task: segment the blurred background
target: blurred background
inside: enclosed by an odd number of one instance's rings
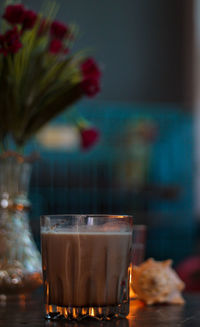
[[[34,164],[31,184],[30,196],[32,203],[31,222],[37,242],[39,243],[39,218],[40,214],[95,213],[132,214],[136,224],[147,224],[147,236],[146,257],[153,257],[158,260],[172,258],[177,265],[184,259],[199,253],[200,171],[200,120],[198,112],[198,105],[200,101],[199,47],[200,43],[200,5],[198,0],[117,0],[113,1],[73,0],[59,0],[60,8],[58,16],[61,21],[76,23],[80,28],[78,48],[88,47],[99,63],[103,72],[102,91],[95,100],[83,101],[72,109],[82,115],[101,131],[100,142],[89,151],[81,151],[77,144],[76,135],[72,133],[67,137],[67,131],[71,130],[72,115],[64,113],[50,124],[29,147],[30,151],[37,148],[42,158]],[[23,0],[25,4],[38,11],[41,7],[41,0]]]

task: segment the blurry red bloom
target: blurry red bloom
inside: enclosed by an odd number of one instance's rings
[[[87,58],[81,65],[81,69],[83,76],[84,79],[89,78],[99,79],[101,75],[101,72],[98,66],[93,58]]]
[[[16,5],[8,5],[5,10],[3,17],[8,23],[13,24],[19,24],[23,23],[24,19],[24,14],[25,10],[23,5],[19,4],[14,4]]]
[[[15,4],[17,5],[11,5],[7,6],[4,14],[3,17],[5,19],[11,24],[22,24],[23,26],[23,30],[33,28],[37,19],[37,15],[34,11],[30,10],[25,10],[24,6],[20,4]]]
[[[181,279],[185,282],[186,286],[186,291],[190,291],[188,292],[195,291],[200,292],[200,256],[195,255],[197,256],[192,256],[187,258],[178,265],[178,267],[176,267],[176,270]]]
[[[90,127],[90,128],[81,129],[80,131],[81,135],[81,145],[84,150],[86,150],[88,149],[97,143],[99,139],[100,133],[99,135],[99,131],[94,128]]]
[[[16,27],[15,27],[12,29],[7,31],[4,35],[0,35],[0,53],[3,53],[5,56],[10,53],[16,53],[22,46],[21,42],[20,41],[20,37],[18,31]]]
[[[23,30],[30,29],[32,29],[33,28],[35,24],[37,19],[37,15],[34,11],[30,10],[25,10],[24,15],[23,26]]]
[[[50,29],[51,36],[62,40],[67,34],[68,34],[69,30],[68,26],[64,24],[59,22],[60,21],[54,21],[51,25],[51,31]]]
[[[70,51],[69,50],[68,48],[64,48],[63,45],[62,41],[59,39],[54,39],[52,40],[51,41],[49,47],[49,52],[53,54],[57,54],[61,53],[66,54]]]
[[[81,83],[81,87],[83,91],[87,96],[92,97],[96,95],[100,90],[100,88],[99,81],[97,79],[93,78],[86,78],[88,79],[84,79]]]
[[[91,97],[95,96],[100,90],[100,84],[99,79],[100,81],[101,72],[98,66],[93,58],[87,58],[81,65],[81,70],[83,77],[83,81],[81,82],[81,86],[85,94]]]
[[[52,40],[51,40],[49,48],[50,53],[55,54],[56,54],[60,53],[63,48],[63,46],[62,42],[58,39],[54,39]]]

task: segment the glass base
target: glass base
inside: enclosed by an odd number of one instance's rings
[[[99,320],[110,320],[114,318],[126,318],[127,315],[128,317],[129,311],[129,303],[128,302],[114,306],[96,307],[64,307],[53,305],[46,305],[46,313],[45,318],[51,320],[81,320],[87,318],[93,318]]]

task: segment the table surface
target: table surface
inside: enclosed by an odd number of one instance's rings
[[[84,320],[80,322],[55,322],[44,320],[44,310],[41,292],[36,292],[35,294],[28,298],[21,297],[20,299],[14,298],[10,298],[7,302],[3,301],[0,302],[0,327],[20,327],[24,326],[37,327],[43,326],[48,327],[71,327],[69,326],[78,327],[84,326],[99,327],[141,327],[150,327],[165,326],[172,327],[176,326],[185,327],[200,327],[200,294],[185,294],[186,304],[182,306],[172,305],[174,306],[166,305],[159,305],[147,307],[141,302],[137,300],[131,301],[130,310],[130,316],[126,319],[116,319],[112,321],[104,322],[91,319],[89,320]]]

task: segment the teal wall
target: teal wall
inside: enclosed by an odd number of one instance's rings
[[[172,258],[177,262],[194,252],[195,233],[193,181],[194,166],[193,159],[193,120],[192,115],[182,112],[181,108],[175,105],[139,105],[131,103],[122,104],[111,102],[93,102],[79,104],[76,109],[91,121],[101,130],[101,139],[98,145],[88,152],[84,153],[78,150],[70,152],[56,151],[48,151],[43,148],[38,148],[41,154],[41,160],[36,163],[34,168],[30,194],[33,205],[32,212],[32,220],[39,221],[40,214],[89,213],[95,213],[130,214],[134,216],[134,222],[138,224],[145,223],[148,227],[148,238],[147,255],[159,259]],[[121,170],[116,168],[116,163],[123,170],[124,164],[129,158],[123,136],[130,123],[146,118],[152,120],[158,128],[158,134],[156,140],[152,147],[148,173],[144,186],[150,186],[149,190],[136,190],[134,183],[130,185],[121,185],[117,180]],[[57,124],[63,124],[67,118],[58,117],[56,120]],[[175,193],[166,190],[169,188],[175,189]],[[157,193],[156,188],[162,191]]]
[[[183,97],[183,63],[184,35],[182,30],[183,18],[183,1],[177,0],[85,0],[58,0],[60,7],[58,18],[64,21],[77,23],[80,27],[80,39],[78,43],[79,48],[93,47],[92,53],[101,64],[104,72],[102,93],[99,95],[99,99],[118,101],[166,101],[181,102]],[[24,0],[24,4],[29,4],[32,8],[39,9],[43,0]]]

